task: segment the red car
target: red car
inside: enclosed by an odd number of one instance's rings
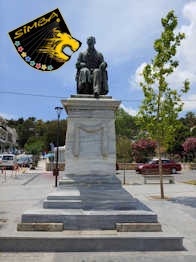
[[[162,161],[162,167],[165,168],[170,169],[172,174],[174,174],[178,171],[182,171],[180,170],[182,169],[180,164],[174,162],[174,161],[166,159],[165,159],[163,160]],[[137,164],[136,167],[136,172],[143,173],[141,172],[145,169],[151,168],[149,169],[158,169],[159,167],[159,160],[153,160],[148,163],[146,164]]]

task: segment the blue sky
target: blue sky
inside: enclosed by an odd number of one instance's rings
[[[66,98],[76,93],[75,73],[76,73],[75,65],[79,52],[86,49],[86,38],[91,35],[96,36],[96,49],[103,53],[105,60],[108,64],[109,86],[109,95],[116,99],[122,100],[122,105],[124,109],[132,115],[136,114],[142,99],[142,91],[139,85],[140,78],[139,74],[145,63],[149,63],[153,57],[153,41],[160,36],[161,30],[161,19],[173,8],[178,18],[178,30],[186,33],[186,37],[178,51],[177,57],[180,62],[180,66],[173,76],[169,79],[169,83],[175,88],[180,88],[187,77],[191,82],[191,88],[188,94],[184,97],[185,101],[184,109],[183,113],[190,111],[196,112],[196,88],[194,87],[196,82],[196,50],[195,46],[196,38],[196,1],[190,0],[122,0],[70,0],[72,1],[60,0],[56,1],[50,0],[36,0],[32,1],[20,0],[0,0],[1,15],[0,18],[0,29],[1,35],[0,48],[1,52],[0,61],[0,115],[6,118],[12,118],[16,119],[20,117],[26,118],[32,116],[38,119],[49,120],[56,119],[56,113],[53,107],[61,105],[59,96]],[[82,45],[78,52],[73,54],[71,60],[59,69],[55,71],[47,73],[33,69],[24,62],[17,53],[8,35],[8,32],[58,7],[59,8],[71,32],[72,36],[81,41]],[[11,93],[20,93],[51,96],[52,97],[45,97],[9,94]],[[66,117],[64,112],[62,118]]]

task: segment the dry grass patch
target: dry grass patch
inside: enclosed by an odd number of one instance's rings
[[[163,200],[171,200],[173,198],[165,196],[164,199],[160,198],[162,197],[160,196],[153,195],[155,196],[150,196],[150,198],[154,199]]]
[[[183,183],[187,184],[196,185],[196,180],[189,180],[191,181],[183,182]]]

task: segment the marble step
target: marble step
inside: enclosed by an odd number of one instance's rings
[[[102,185],[114,185],[119,186],[121,185],[121,181],[114,175],[99,175],[96,174],[92,175],[70,175],[65,176],[60,180],[59,181],[59,187],[62,188],[63,186],[80,185]]]
[[[43,206],[46,210],[47,208],[60,209],[75,209],[94,210],[132,210],[136,209],[136,205],[134,200],[125,201],[123,200],[114,201],[112,200],[103,200],[101,201],[97,200],[91,201],[93,200],[61,200],[57,199],[59,200],[44,200],[43,205]]]
[[[108,190],[103,190],[98,192],[95,190],[91,190],[87,189],[89,190],[85,190],[85,192],[75,191],[67,190],[51,193],[47,196],[47,200],[80,200],[84,201],[87,200],[96,201],[105,201],[103,200],[112,201],[132,201],[130,202],[137,201],[137,200],[130,195],[121,190],[122,191]]]
[[[81,209],[82,207],[82,201],[80,200],[44,200],[43,204],[43,208],[48,209],[46,208],[61,209]]]
[[[48,200],[80,200],[80,192],[77,190],[69,190],[65,191],[59,191],[48,194],[47,199]]]
[[[71,230],[110,230],[116,228],[116,223],[157,223],[158,219],[156,214],[152,212],[143,210],[98,210],[71,209],[40,209],[36,210],[30,210],[23,213],[22,218],[22,223],[64,223],[64,229]]]
[[[142,251],[181,251],[186,249],[183,246],[183,237],[175,234],[159,232],[153,232],[153,235],[151,232],[137,233],[132,232],[130,233],[118,233],[110,234],[99,232],[99,231],[93,234],[90,232],[84,235],[81,234],[81,231],[74,233],[70,231],[65,231],[61,232],[49,233],[45,232],[37,234],[35,231],[32,237],[32,232],[20,232],[14,235],[8,236],[0,236],[0,248],[1,252],[99,252]]]

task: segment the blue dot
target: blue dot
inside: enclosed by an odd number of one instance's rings
[[[30,57],[26,57],[26,61],[28,62],[32,59]]]

